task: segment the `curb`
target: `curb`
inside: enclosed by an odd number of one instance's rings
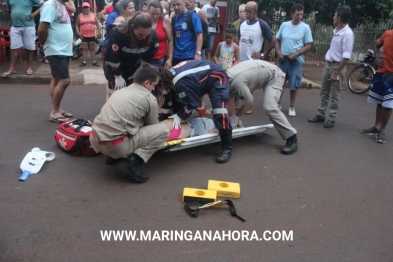
[[[10,75],[6,78],[1,78],[0,83],[3,84],[50,84],[52,79],[52,75],[40,75],[36,74],[38,75]],[[84,84],[84,76],[81,74],[73,74],[71,78],[71,84]]]
[[[83,70],[77,74],[73,74],[70,69],[70,74],[71,84],[88,85],[102,85],[106,84],[106,80],[104,76],[103,71],[99,70],[89,69],[85,69],[87,70]],[[6,78],[0,78],[0,83],[3,84],[50,84],[53,77],[49,74],[17,75],[15,75],[10,75]],[[314,89],[321,89],[321,85],[303,77],[301,81],[301,88]]]

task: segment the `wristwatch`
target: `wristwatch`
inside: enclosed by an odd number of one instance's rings
[[[197,51],[196,54],[201,55],[201,51]]]
[[[263,60],[264,56],[264,53],[261,53],[260,59]]]

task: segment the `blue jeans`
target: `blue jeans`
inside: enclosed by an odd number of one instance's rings
[[[295,91],[299,90],[301,86],[302,72],[302,63],[300,62],[296,59],[292,61],[289,60],[288,57],[284,57],[284,62],[277,61],[277,64],[280,69],[286,74],[286,79],[284,79],[289,81],[289,86],[290,90],[294,90]]]
[[[209,38],[208,47],[206,49],[211,52],[213,49],[213,48],[215,37],[216,34],[214,33],[209,33]]]
[[[151,63],[149,63],[157,68],[164,67],[166,59],[165,61],[165,57],[160,58],[162,59],[153,59]]]

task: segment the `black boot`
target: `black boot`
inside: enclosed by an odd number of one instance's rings
[[[218,163],[225,163],[229,160],[231,156],[232,146],[232,130],[224,129],[220,130],[219,131],[219,135],[221,139],[222,148],[222,152],[217,156],[216,161]]]
[[[105,159],[105,163],[108,165],[114,165],[116,163],[116,159],[113,158],[109,156],[106,156]]]
[[[124,174],[128,175],[135,180],[142,183],[147,181],[149,177],[146,173],[142,172],[139,168],[140,164],[144,161],[136,154],[132,153],[126,158],[122,159],[117,163],[116,167],[118,170]]]
[[[296,150],[297,152],[298,144],[297,138],[296,134],[286,140],[286,145],[282,148],[281,153],[284,154],[288,155],[294,153]]]

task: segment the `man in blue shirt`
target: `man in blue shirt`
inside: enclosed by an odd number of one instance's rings
[[[202,26],[201,21],[198,15],[191,11],[186,9],[185,4],[185,0],[172,0],[171,5],[174,9],[176,15],[173,19],[172,25],[174,34],[174,51],[173,60],[172,64],[175,65],[183,61],[192,60],[201,60],[201,50],[203,41],[202,30]],[[187,23],[187,19],[190,12],[192,13],[192,21],[193,31],[189,27]]]
[[[24,46],[26,50],[27,58],[27,69],[26,73],[29,75],[34,74],[31,65],[35,48],[35,38],[36,34],[34,18],[32,11],[34,5],[39,5],[43,0],[7,0],[7,9],[11,11],[12,25],[10,29],[11,55],[11,64],[9,70],[2,75],[3,78],[8,77],[8,75],[16,73],[15,69],[15,65],[18,54],[19,49]]]
[[[296,112],[294,107],[297,93],[301,85],[302,73],[302,65],[304,61],[303,54],[309,50],[313,41],[310,27],[302,21],[304,12],[304,8],[302,4],[294,4],[291,9],[292,20],[282,24],[276,36],[278,40],[276,44],[276,49],[278,60],[277,66],[286,74],[286,78],[289,82],[290,94],[290,107],[288,113],[289,116],[295,116]],[[281,104],[282,93],[278,103]]]

